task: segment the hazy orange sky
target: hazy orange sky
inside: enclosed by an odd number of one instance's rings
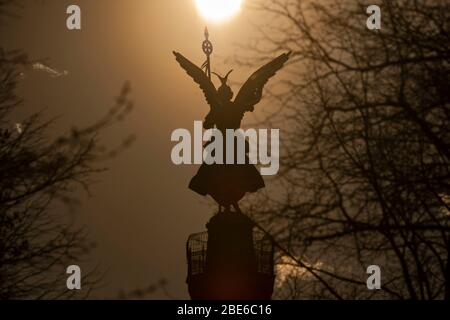
[[[137,106],[127,121],[111,129],[100,137],[111,145],[118,145],[127,134],[132,133],[138,137],[136,143],[118,158],[108,163],[110,171],[98,177],[99,182],[91,187],[92,197],[79,193],[83,203],[77,212],[76,220],[85,225],[97,246],[90,259],[108,271],[105,281],[106,285],[94,295],[101,297],[116,297],[120,289],[130,290],[140,287],[145,287],[161,278],[167,278],[170,293],[177,298],[188,298],[186,282],[185,242],[189,234],[201,231],[216,208],[209,206],[207,201],[188,189],[187,185],[197,169],[196,165],[177,167],[171,163],[170,152],[173,145],[170,141],[170,133],[177,128],[192,128],[193,120],[202,120],[209,110],[200,90],[173,59],[172,50],[180,51],[199,65],[205,60],[201,48],[205,23],[198,13],[193,0],[79,0],[75,1],[49,0],[39,1],[25,0],[25,8],[19,11],[21,18],[2,26],[0,31],[5,47],[22,49],[33,59],[39,60],[60,71],[67,70],[68,76],[53,78],[44,72],[26,70],[18,93],[25,99],[20,116],[45,108],[49,117],[58,116],[57,130],[67,130],[73,125],[85,126],[103,115],[113,103],[124,81],[130,81],[132,86],[132,99]],[[234,67],[220,63],[235,53],[235,43],[247,43],[255,33],[249,21],[255,20],[253,13],[243,10],[239,15],[221,24],[208,24],[215,51],[213,58],[213,70],[223,73]],[[69,31],[66,27],[66,7],[71,4],[80,5],[82,12],[82,31]],[[232,75],[232,81],[244,81],[251,70],[241,70]],[[161,293],[153,298],[166,298]]]

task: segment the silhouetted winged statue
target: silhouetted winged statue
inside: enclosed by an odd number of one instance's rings
[[[216,128],[222,131],[225,140],[225,129],[239,129],[245,112],[254,112],[254,106],[261,101],[263,88],[267,83],[284,65],[288,60],[291,53],[284,53],[254,72],[241,88],[233,102],[233,92],[227,84],[228,77],[233,70],[229,71],[224,78],[215,73],[222,85],[217,89],[202,69],[177,52],[173,52],[179,64],[193,79],[201,88],[210,107],[210,111],[203,122],[204,129]],[[223,205],[228,212],[231,205],[239,212],[238,202],[248,192],[255,192],[265,186],[262,177],[254,165],[250,164],[247,157],[246,164],[215,164],[209,165],[204,163],[191,181],[189,187],[194,191],[205,196],[209,194],[219,205],[219,213]]]

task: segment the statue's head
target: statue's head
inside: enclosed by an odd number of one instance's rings
[[[225,77],[222,77],[216,73],[212,72],[220,79],[221,83],[221,85],[218,90],[219,97],[224,100],[226,101],[230,101],[233,97],[233,93],[231,89],[227,84],[228,77],[233,70],[230,70],[226,75]]]

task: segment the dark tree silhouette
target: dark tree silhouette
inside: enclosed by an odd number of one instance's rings
[[[277,294],[283,298],[392,299],[450,299],[450,192],[449,188],[450,168],[450,96],[449,92],[450,46],[448,0],[420,0],[376,1],[382,11],[382,30],[369,30],[366,26],[368,2],[355,0],[332,1],[256,0],[250,2],[251,8],[265,17],[266,23],[259,27],[260,37],[244,48],[252,55],[248,59],[243,55],[236,58],[241,64],[253,65],[256,56],[263,60],[277,52],[293,51],[288,76],[272,91],[271,112],[264,122],[281,129],[281,174],[269,186],[272,190],[248,205],[256,221],[271,232],[278,244],[287,250],[280,261],[289,272]],[[366,268],[373,264],[381,266],[382,275],[382,290],[368,290],[366,286]],[[277,105],[279,112],[272,113]]]
[[[76,203],[72,192],[80,186],[87,190],[93,176],[103,170],[98,162],[113,156],[131,142],[131,138],[126,139],[121,146],[111,150],[99,145],[97,137],[100,131],[117,121],[121,121],[132,109],[132,105],[128,98],[129,86],[125,85],[114,106],[104,118],[85,128],[72,128],[68,134],[54,139],[48,130],[53,121],[45,121],[43,114],[34,114],[19,124],[12,122],[12,113],[21,103],[15,92],[21,69],[30,65],[26,55],[19,51],[9,51],[0,44],[0,299],[45,299],[68,298],[74,295],[74,291],[68,291],[66,287],[66,268],[75,261],[79,261],[90,251],[91,246],[83,230],[74,226],[69,216],[51,207],[59,200],[70,205]],[[98,273],[94,270],[87,272],[83,269],[83,296],[87,295],[98,279]],[[14,15],[17,2],[0,0],[0,18]]]

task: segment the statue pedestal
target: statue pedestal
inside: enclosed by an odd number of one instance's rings
[[[273,245],[265,239],[255,239],[253,230],[254,226],[251,220],[241,213],[219,213],[209,220],[207,225],[208,233],[203,235],[203,244],[195,248],[194,244],[189,242],[192,238],[188,242],[188,282],[191,298],[197,300],[270,300],[273,290],[274,279],[273,268]]]

